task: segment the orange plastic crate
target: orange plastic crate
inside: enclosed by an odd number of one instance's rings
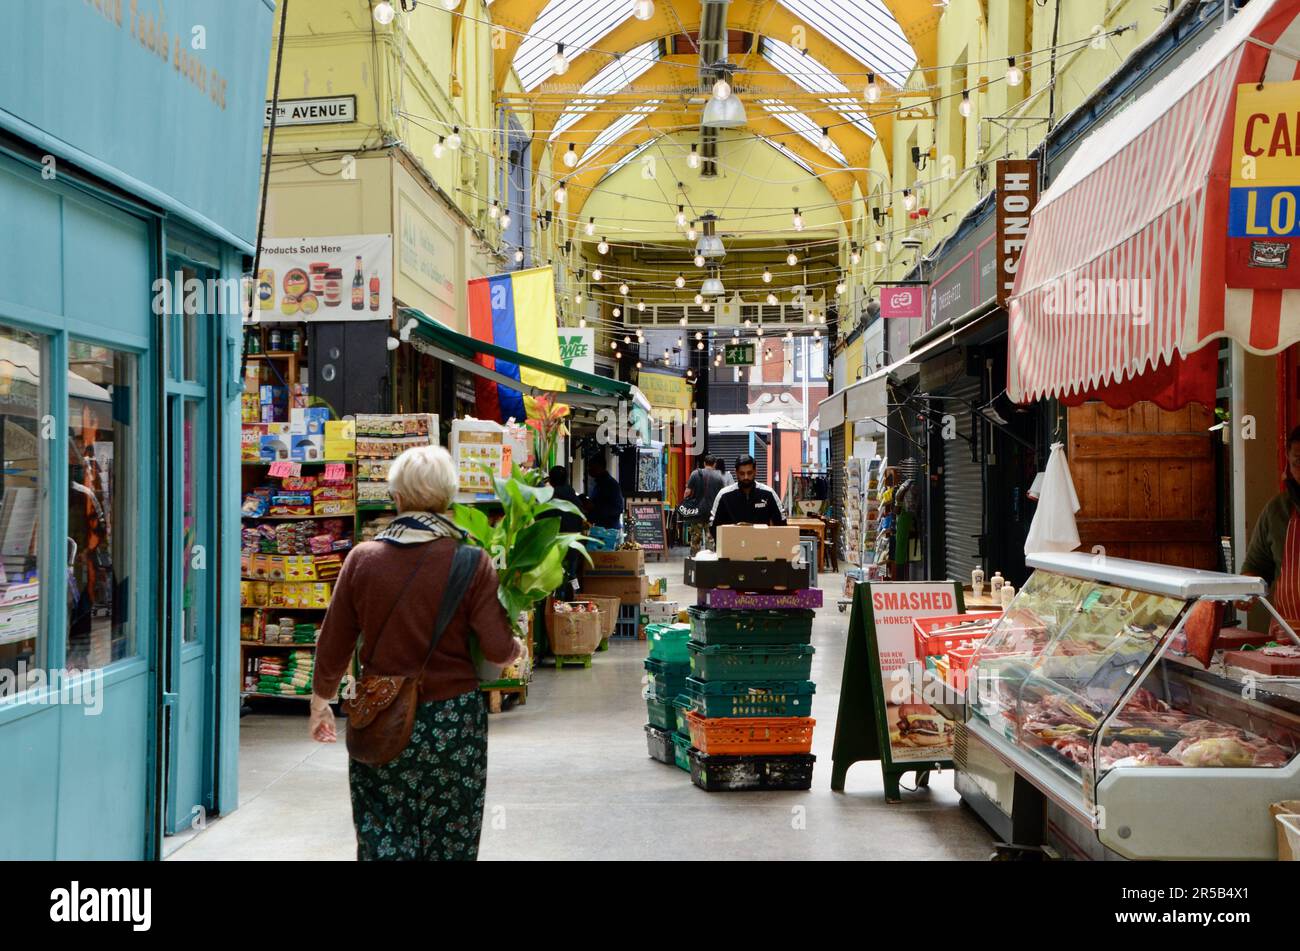
[[[707,755],[786,755],[810,753],[815,719],[807,717],[732,717],[706,718],[692,711],[686,714],[692,745]]]
[[[917,659],[923,659],[927,656],[948,654],[954,647],[968,644],[985,636],[988,631],[966,631],[954,633],[932,633],[935,629],[957,623],[984,620],[995,621],[1001,616],[1001,612],[974,612],[965,614],[947,615],[919,618],[914,621],[914,640]]]

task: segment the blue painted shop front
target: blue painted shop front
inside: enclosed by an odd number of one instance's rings
[[[236,805],[238,734],[238,529],[223,540],[221,526],[238,526],[239,316],[219,290],[238,286],[254,241],[265,75],[273,10],[268,0],[169,0],[165,23],[138,14],[129,0],[52,0],[29,8],[0,38],[7,79],[0,86],[0,618],[0,858],[153,858],[166,834]],[[155,313],[156,279],[178,274],[217,289],[184,308],[180,297],[165,295],[172,313]]]

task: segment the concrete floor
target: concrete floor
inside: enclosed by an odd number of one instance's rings
[[[878,764],[861,762],[850,771],[844,793],[830,792],[831,758],[847,624],[834,603],[843,587],[840,575],[823,575],[819,582],[827,597],[814,626],[815,735],[813,788],[807,792],[706,793],[694,787],[684,772],[648,759],[643,728],[647,715],[641,696],[645,643],[615,639],[609,652],[596,655],[592,668],[538,669],[526,703],[491,718],[488,786],[480,858],[487,860],[552,859],[984,859],[991,853],[992,836],[959,802],[949,772],[932,776],[930,789],[906,794],[904,804],[886,805]],[[355,857],[344,744],[321,746],[307,738],[305,707],[286,714],[260,711],[241,720],[240,809],[208,823],[206,830],[167,840],[170,860],[351,859]],[[662,574],[670,579],[670,597],[693,602],[694,590],[681,586],[682,566],[680,560],[663,565]]]

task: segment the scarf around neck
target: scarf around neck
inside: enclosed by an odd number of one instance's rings
[[[457,541],[463,541],[464,533],[444,515],[420,511],[400,512],[389,525],[376,536],[376,540],[399,545],[410,545],[426,543],[441,538],[451,538]]]

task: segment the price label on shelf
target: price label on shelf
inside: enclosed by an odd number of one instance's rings
[[[287,461],[279,461],[272,463],[269,469],[269,476],[274,478],[295,477],[301,475],[301,464]]]
[[[346,478],[346,465],[342,463],[327,463],[323,479],[326,482],[343,482]]]

